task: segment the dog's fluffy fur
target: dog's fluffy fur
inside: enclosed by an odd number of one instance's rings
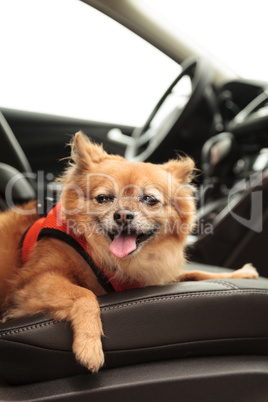
[[[63,189],[62,193],[63,219],[67,222],[72,222],[72,230],[85,236],[88,242],[93,260],[96,264],[114,272],[117,281],[135,280],[142,282],[144,286],[162,284],[183,280],[198,280],[216,278],[258,278],[257,271],[249,264],[234,273],[215,274],[198,271],[184,272],[185,261],[184,250],[186,239],[194,222],[195,206],[192,187],[190,183],[194,170],[194,162],[189,158],[172,160],[162,165],[129,162],[119,156],[109,155],[98,145],[93,144],[81,133],[77,133],[72,142],[71,163],[61,178]],[[0,216],[0,301],[3,313],[3,320],[47,311],[54,320],[70,320],[74,331],[73,350],[79,362],[93,371],[98,371],[104,361],[101,341],[102,329],[99,306],[96,297],[105,293],[89,266],[81,256],[69,245],[57,239],[44,238],[37,242],[27,263],[22,267],[19,246],[21,238],[26,229],[38,218],[35,201],[23,206],[23,211],[31,211],[26,215],[15,210],[4,211]],[[147,234],[144,241],[138,244],[137,248],[120,256],[116,247],[111,247],[112,237],[119,238],[121,229],[129,231],[133,236]],[[114,217],[118,211],[122,211],[123,221]],[[131,213],[131,219],[124,213]]]

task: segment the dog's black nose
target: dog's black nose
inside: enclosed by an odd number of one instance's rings
[[[117,210],[114,214],[114,219],[116,223],[120,225],[127,224],[131,223],[133,221],[134,217],[134,213],[128,210],[123,210],[123,209],[121,210]]]

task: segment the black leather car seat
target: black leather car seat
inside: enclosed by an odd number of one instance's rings
[[[0,325],[0,378],[7,384],[0,387],[0,400],[47,400],[50,396],[55,400],[105,400],[114,401],[121,394],[121,400],[133,400],[141,393],[140,400],[160,400],[159,380],[169,396],[169,400],[184,401],[263,401],[268,400],[268,279],[262,278],[258,280],[210,280],[199,282],[187,282],[176,284],[130,290],[100,297],[101,314],[104,330],[103,345],[105,353],[105,365],[99,374],[91,374],[76,362],[71,349],[72,341],[72,330],[67,322],[55,322],[45,315],[12,320]],[[218,272],[221,268],[189,264],[189,269],[205,269]],[[170,381],[176,393],[170,396]],[[233,386],[233,394],[226,385],[231,382]],[[150,369],[156,375],[157,381],[150,376]],[[142,398],[142,389],[148,389]],[[148,399],[147,391],[151,393],[152,399]],[[133,389],[139,393],[132,394]]]
[[[195,245],[189,251],[193,260],[204,264],[215,265],[237,269],[250,261],[256,268],[261,276],[268,277],[268,270],[266,260],[266,249],[268,234],[268,169],[262,172],[255,173],[254,178],[246,190],[241,192],[236,192],[237,200],[232,206],[232,199],[225,201],[225,212],[217,214],[213,226],[213,230],[210,234],[201,235]]]

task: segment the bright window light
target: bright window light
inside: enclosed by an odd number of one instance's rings
[[[1,48],[0,74],[1,78],[0,105],[2,107],[81,118],[89,120],[134,126],[142,126],[155,105],[166,89],[179,73],[181,69],[179,65],[144,40],[100,12],[77,0],[0,0],[0,8],[1,22],[0,26]]]
[[[266,0],[255,0],[250,2],[243,0],[225,0],[220,2],[213,0],[189,0],[185,1],[169,0],[142,0],[148,5],[180,31],[187,35],[193,41],[234,71],[244,78],[251,79],[268,81],[267,33],[267,26],[268,4]]]

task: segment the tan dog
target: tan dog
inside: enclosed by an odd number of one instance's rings
[[[19,210],[10,210],[0,215],[0,301],[4,311],[3,320],[47,311],[54,320],[70,320],[74,333],[73,350],[79,362],[93,371],[98,371],[104,361],[101,339],[102,331],[99,306],[96,297],[114,289],[119,290],[131,287],[163,284],[183,280],[198,280],[216,278],[257,278],[258,274],[250,264],[232,273],[215,274],[197,271],[191,272],[184,271],[185,263],[184,250],[186,239],[194,222],[195,208],[193,189],[190,184],[194,169],[194,162],[189,158],[170,161],[162,165],[129,162],[118,156],[110,156],[100,146],[93,144],[82,133],[77,133],[72,144],[71,163],[61,179],[63,186],[61,201],[47,219],[39,222],[35,202],[30,202]],[[24,232],[33,224],[32,228],[39,226],[38,230]]]

